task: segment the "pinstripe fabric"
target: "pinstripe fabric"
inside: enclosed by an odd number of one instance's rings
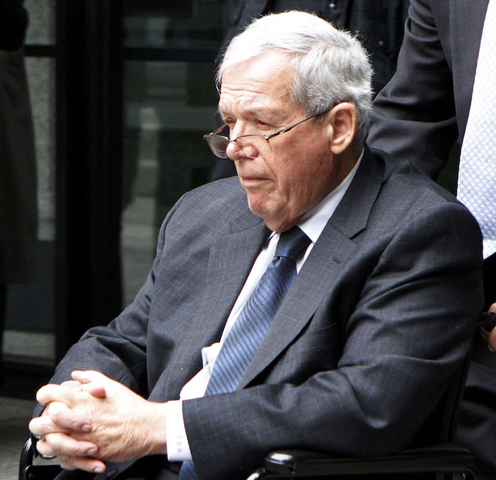
[[[296,277],[296,260],[308,247],[310,240],[299,227],[294,227],[281,235],[274,258],[259,282],[225,341],[215,363],[213,371],[207,387],[205,395],[212,395],[234,391],[263,340],[280,306],[285,295]],[[184,462],[179,474],[179,480],[197,480],[193,462]]]

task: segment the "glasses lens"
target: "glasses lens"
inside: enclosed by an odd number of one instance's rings
[[[226,151],[229,141],[227,138],[219,135],[211,135],[205,137],[206,140],[213,153],[220,158],[227,158]]]
[[[261,135],[244,135],[246,136],[241,136],[234,140],[242,151],[244,156],[248,158],[255,158],[259,155],[265,155],[271,152],[271,148],[267,139]],[[215,135],[209,134],[204,137],[213,153],[220,158],[228,158],[226,151],[230,142],[227,137],[220,135]]]

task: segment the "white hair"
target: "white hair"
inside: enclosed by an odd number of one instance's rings
[[[338,30],[331,24],[315,15],[299,11],[290,11],[283,13],[266,15],[256,20],[231,41],[219,66],[216,77],[217,87],[221,87],[223,73],[229,67],[275,51],[287,54],[295,73],[291,93],[292,101],[301,106],[308,116],[324,112],[340,102],[349,102],[356,107],[358,118],[358,125],[355,140],[361,145],[366,137],[368,129],[368,116],[371,108],[372,90],[371,84],[372,70],[368,55],[358,40],[347,32]]]

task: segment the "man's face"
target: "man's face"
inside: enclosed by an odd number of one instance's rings
[[[284,231],[296,224],[301,217],[319,203],[336,185],[334,170],[334,159],[330,147],[331,130],[324,114],[322,123],[313,118],[287,132],[270,139],[270,145],[248,154],[256,158],[248,158],[234,141],[228,145],[227,154],[235,163],[240,181],[247,194],[249,206],[253,213],[263,218],[268,227],[275,231]],[[286,56],[279,53],[271,54],[230,67],[223,73],[219,109],[230,130],[230,139],[249,134],[270,134],[305,118],[303,110],[290,100],[290,92],[293,73]]]

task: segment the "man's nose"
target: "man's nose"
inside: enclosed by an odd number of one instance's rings
[[[226,153],[228,157],[229,158],[234,161],[239,160],[245,158],[247,158],[244,154],[242,149],[241,149],[236,141],[230,141],[226,149]]]

